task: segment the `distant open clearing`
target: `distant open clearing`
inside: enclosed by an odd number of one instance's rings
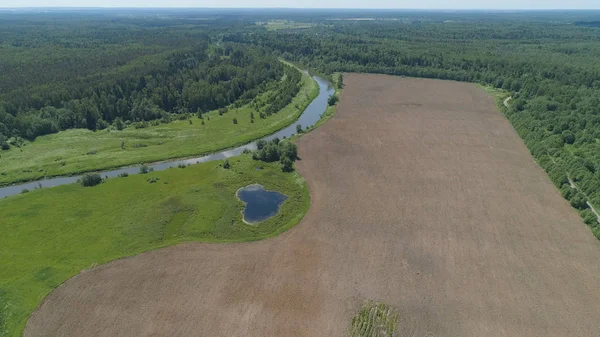
[[[600,330],[600,262],[600,244],[567,201],[563,199],[495,105],[493,99],[476,86],[464,83],[374,75],[348,75],[336,115],[321,127],[299,139],[298,171],[306,178],[311,194],[311,209],[299,225],[278,237],[258,242],[235,244],[189,243],[141,254],[89,270],[71,279],[54,291],[28,321],[24,336],[348,336],[352,318],[367,300],[384,302],[397,310],[399,336],[513,337],[596,336]]]

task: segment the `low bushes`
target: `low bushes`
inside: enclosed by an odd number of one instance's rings
[[[102,177],[97,173],[88,173],[84,175],[79,179],[80,184],[85,187],[90,187],[98,185],[103,181]]]

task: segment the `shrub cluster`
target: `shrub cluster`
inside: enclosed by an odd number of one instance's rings
[[[252,157],[254,160],[258,160],[266,162],[271,162],[280,161],[283,172],[289,172],[293,171],[293,163],[297,158],[297,148],[295,144],[289,141],[281,141],[277,138],[276,138],[269,142],[260,139],[257,143],[257,150],[252,153]]]
[[[85,187],[90,187],[98,185],[103,181],[102,177],[97,173],[88,173],[84,175],[79,179],[80,184]]]
[[[332,96],[328,99],[328,105],[330,106],[334,106],[338,101],[338,97],[334,95]]]
[[[6,137],[0,135],[0,149],[5,150],[9,150],[10,148],[10,146],[7,141]]]

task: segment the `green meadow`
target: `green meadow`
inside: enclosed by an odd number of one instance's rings
[[[121,131],[114,129],[95,131],[80,129],[74,129],[40,137],[20,148],[15,147],[0,153],[0,186],[16,182],[35,180],[47,177],[66,175],[176,158],[196,156],[215,152],[247,143],[282,129],[296,120],[308,104],[318,95],[319,89],[317,84],[308,74],[303,74],[302,87],[292,102],[280,111],[265,118],[259,118],[259,112],[248,105],[231,109],[222,115],[215,111],[205,114],[201,120],[195,116],[188,120],[181,120],[140,129],[129,127]],[[264,92],[257,100],[269,100],[269,92]],[[255,117],[251,123],[251,114]]]
[[[0,331],[0,336],[20,336],[31,313],[52,290],[66,280],[84,270],[120,258],[186,241],[219,242],[252,241],[274,236],[296,225],[308,210],[310,198],[304,179],[296,172],[282,173],[279,162],[267,163],[252,160],[248,154],[228,159],[232,167],[225,169],[219,161],[120,178],[110,179],[95,187],[83,187],[77,183],[48,189],[41,189],[0,200],[0,226],[4,234],[0,238],[0,328],[4,326],[5,331]],[[244,204],[236,198],[236,189],[255,183],[263,185],[266,189],[279,191],[289,197],[282,205],[277,215],[257,225],[244,225],[241,214]]]

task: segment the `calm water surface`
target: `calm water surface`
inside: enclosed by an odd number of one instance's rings
[[[305,128],[314,125],[320,118],[327,108],[328,100],[334,93],[334,89],[330,83],[321,77],[313,76],[319,87],[319,94],[309,105],[303,112],[297,121],[289,126],[269,136],[262,138],[268,141],[274,138],[278,138],[289,137],[296,133],[296,127],[298,124]],[[246,149],[256,150],[256,142],[254,142],[243,146],[200,157],[166,161],[153,164],[147,166],[157,171],[164,170],[171,167],[175,167],[180,164],[189,165],[211,161],[220,160],[239,155]],[[82,176],[71,176],[69,177],[59,177],[40,180],[22,184],[18,184],[0,188],[0,198],[18,194],[24,189],[32,190],[41,187],[53,187],[66,184],[74,183]],[[140,165],[100,172],[101,176],[111,178],[116,177],[122,173],[135,174],[139,173]]]
[[[261,185],[256,184],[247,186],[238,190],[237,195],[239,199],[246,203],[246,204],[243,214],[244,221],[251,223],[255,223],[263,221],[277,214],[280,206],[288,197],[281,193],[274,191],[265,191]]]

